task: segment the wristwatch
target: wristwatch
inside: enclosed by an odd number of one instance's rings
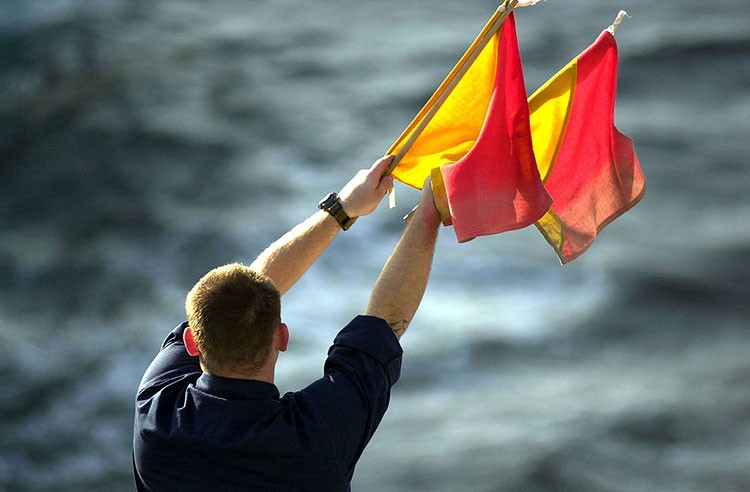
[[[348,230],[357,218],[352,218],[348,216],[344,210],[340,200],[336,193],[330,193],[320,201],[318,208],[327,212],[334,217],[344,231]]]

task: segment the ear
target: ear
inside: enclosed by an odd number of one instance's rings
[[[284,323],[280,323],[274,334],[274,347],[279,350],[283,352],[287,350],[288,345],[289,341],[289,333],[288,326]]]
[[[185,345],[187,351],[190,356],[196,357],[200,354],[195,343],[192,331],[189,327],[185,329],[183,336],[183,341]]]

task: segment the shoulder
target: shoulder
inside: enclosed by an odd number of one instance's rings
[[[187,322],[183,322],[169,333],[162,344],[161,349],[154,358],[146,370],[139,385],[138,396],[139,400],[145,396],[144,392],[151,394],[168,386],[186,386],[196,380],[202,372],[198,358],[188,354],[183,341],[183,334],[187,326]]]

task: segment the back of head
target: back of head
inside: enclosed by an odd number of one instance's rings
[[[186,300],[187,319],[204,366],[209,373],[219,375],[229,373],[255,373],[263,366],[271,350],[273,333],[280,323],[280,293],[270,279],[239,263],[233,263],[214,269],[198,281],[188,294]]]

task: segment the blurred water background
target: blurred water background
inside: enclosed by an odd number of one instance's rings
[[[131,442],[134,393],[141,374],[169,330],[182,321],[184,293],[208,269],[233,260],[250,261],[264,246],[314,211],[318,200],[385,152],[476,35],[498,4],[483,0],[274,1],[220,0],[0,0],[0,376],[0,492],[131,490]],[[617,34],[621,57],[616,125],[634,139],[650,187],[641,204],[606,228],[586,255],[563,268],[534,227],[457,245],[452,229],[441,232],[433,276],[421,309],[403,341],[407,357],[388,414],[357,468],[354,491],[631,492],[750,491],[750,226],[750,144],[750,3],[744,0],[707,3],[694,0],[550,0],[516,14],[529,94],[588,45],[625,8],[631,15]],[[413,206],[418,194],[400,185],[396,211],[383,207],[337,239],[304,279],[284,299],[284,318],[292,329],[292,347],[281,359],[277,384],[284,393],[319,376],[325,352],[337,330],[365,306],[371,286],[403,227],[400,217]]]

